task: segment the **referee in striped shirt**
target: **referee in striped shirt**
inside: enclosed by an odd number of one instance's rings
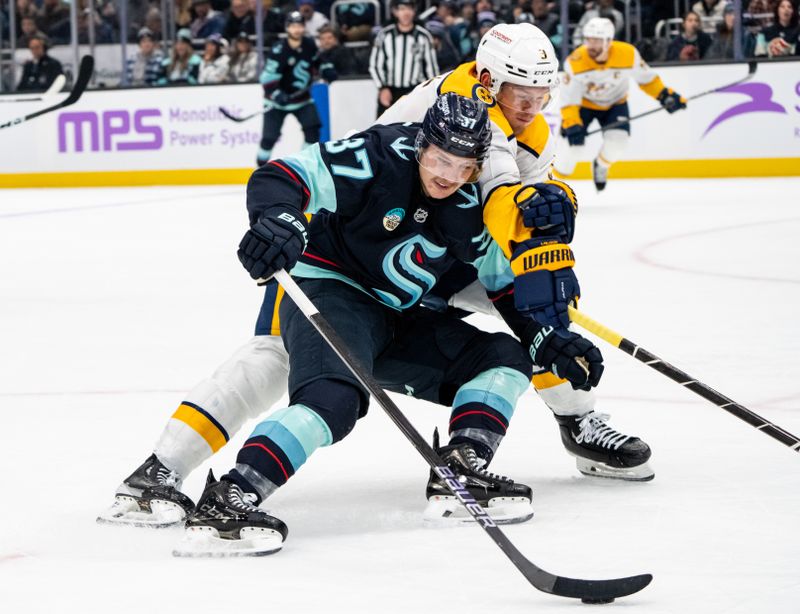
[[[378,117],[391,106],[393,102],[409,92],[418,84],[437,75],[438,67],[432,37],[428,31],[414,23],[416,12],[414,0],[392,0],[392,12],[396,23],[382,29],[377,36],[370,57],[370,74],[379,90],[378,105]]]

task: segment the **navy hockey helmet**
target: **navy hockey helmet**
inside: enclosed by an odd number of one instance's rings
[[[302,15],[299,11],[291,11],[287,16],[285,22],[285,27],[293,23],[298,23],[305,26],[305,21]]]
[[[441,95],[427,111],[414,143],[419,161],[423,150],[431,144],[446,152],[461,158],[473,158],[477,161],[475,173],[466,181],[471,182],[476,181],[488,152],[492,137],[491,126],[486,105],[479,101],[461,96],[451,92]]]

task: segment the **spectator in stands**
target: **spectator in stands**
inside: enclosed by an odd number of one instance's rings
[[[551,12],[547,0],[532,0],[531,9],[534,19],[534,24],[547,35],[556,49],[560,49],[562,37],[562,31],[560,23],[560,17],[552,12]]]
[[[192,44],[192,35],[190,30],[182,27],[176,34],[176,39],[170,56],[165,58],[162,62],[158,85],[174,84],[178,83],[197,84],[198,77],[201,60],[193,51]]]
[[[315,0],[297,0],[297,9],[303,17],[305,23],[306,35],[316,39],[319,29],[323,26],[328,25],[329,22],[328,18],[315,10]]]
[[[78,0],[78,21],[77,26],[79,44],[89,44],[91,40],[91,29],[93,23],[94,35],[94,42],[98,44],[106,44],[114,42],[114,33],[118,26],[116,20],[116,10],[112,2],[105,2],[101,5],[96,5],[93,10],[89,10],[93,0]]]
[[[192,0],[192,11],[195,15],[190,27],[191,34],[193,38],[206,39],[213,34],[221,34],[224,29],[225,23],[225,18],[223,14],[212,9],[210,0]]]
[[[392,0],[392,13],[396,23],[381,29],[375,40],[370,59],[370,73],[379,91],[378,104],[378,115],[382,114],[397,99],[408,93],[420,83],[437,75],[439,71],[431,35],[423,27],[415,25],[416,7],[414,0]]]
[[[477,14],[478,34],[478,38],[482,39],[485,34],[495,25],[497,25],[498,21],[496,14],[492,11],[482,11]]]
[[[230,55],[229,64],[229,69],[230,81],[237,83],[256,81],[257,73],[257,54],[247,32],[243,31],[236,37],[233,48],[233,50]]]
[[[682,27],[682,33],[671,42],[668,49],[667,56],[667,61],[695,61],[704,58],[712,43],[712,39],[709,35],[702,31],[700,16],[693,11],[688,11],[684,17]]]
[[[201,84],[215,84],[224,83],[229,80],[229,67],[228,42],[219,34],[211,34],[206,40],[199,70],[198,81]]]
[[[773,25],[765,28],[756,38],[755,56],[782,57],[792,55],[797,55],[800,50],[800,31],[798,27],[798,10],[794,3],[789,0],[780,0],[774,10],[775,21]]]
[[[192,0],[174,0],[175,22],[176,27],[180,28],[189,27],[191,24],[193,19],[192,8]]]
[[[134,86],[150,86],[155,85],[160,75],[160,71],[164,56],[162,50],[158,48],[155,34],[148,28],[142,27],[137,34],[138,49],[133,56],[127,59],[126,74],[128,84]]]
[[[237,37],[240,32],[245,32],[249,35],[255,35],[255,16],[254,11],[249,7],[248,0],[232,0],[223,35],[226,40],[232,41]]]
[[[375,23],[375,9],[374,5],[363,2],[354,1],[337,5],[336,10],[336,20],[339,30],[341,38],[347,42],[360,41],[366,41],[369,39],[371,30]]]
[[[44,35],[40,30],[39,32],[36,22],[35,17],[29,16],[25,16],[20,21],[20,32],[17,38],[17,48],[27,48],[31,37]]]
[[[332,64],[338,76],[349,75],[362,74],[363,72],[358,65],[357,59],[352,50],[341,45],[339,40],[335,32],[329,24],[320,28],[318,32],[319,59],[321,64],[327,63]]]
[[[454,24],[457,10],[457,6],[454,0],[439,0],[436,6],[436,10],[433,14],[430,19],[435,20],[443,24],[447,27],[449,27]]]
[[[701,19],[705,17],[721,19],[723,18],[725,9],[728,2],[727,0],[698,0],[692,5],[692,10],[700,15]]]
[[[460,57],[449,35],[447,26],[436,18],[427,22],[426,28],[430,33],[433,38],[433,44],[440,72],[450,71],[460,64]]]
[[[775,0],[751,0],[748,5],[746,13],[752,16],[757,15],[762,15],[766,17],[755,19],[752,18],[745,24],[750,25],[759,25],[763,28],[772,24],[772,17],[776,4]]]
[[[622,13],[614,7],[614,0],[596,0],[588,10],[582,15],[573,35],[573,46],[577,47],[584,42],[582,33],[584,25],[592,18],[599,17],[610,19],[615,24],[615,39],[619,40],[623,40],[624,18]]]
[[[33,0],[15,0],[15,14],[17,22],[17,35],[18,37],[24,34],[22,27],[22,20],[26,18],[31,18],[36,20],[40,17],[40,12]],[[38,30],[38,23],[36,26]],[[28,45],[21,45],[24,47]]]
[[[732,3],[728,3],[723,14],[723,21],[718,27],[711,46],[706,54],[705,59],[734,59],[734,43],[735,9]],[[755,38],[751,32],[743,31],[742,42],[742,52],[745,57],[752,57],[754,53],[755,43]]]
[[[43,0],[43,2],[37,23],[40,30],[48,36],[50,41],[54,44],[68,43],[70,38],[70,15],[69,6],[60,0]]]
[[[162,25],[162,15],[160,9],[154,6],[147,11],[145,18],[145,27],[152,31],[156,40],[163,40]]]
[[[476,0],[462,0],[460,8],[460,15],[456,18],[455,22],[450,29],[450,35],[462,59],[474,57],[475,52],[479,39],[477,33]]]
[[[17,88],[18,92],[41,92],[46,91],[57,77],[63,73],[62,64],[47,54],[49,44],[46,36],[40,35],[30,37],[28,47],[33,57],[24,64],[23,73]]]

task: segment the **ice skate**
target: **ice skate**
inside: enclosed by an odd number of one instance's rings
[[[562,442],[569,453],[575,457],[578,470],[585,475],[590,476],[635,481],[648,481],[654,479],[654,473],[647,462],[651,455],[650,447],[639,438],[622,434],[607,424],[609,416],[592,411],[582,416],[555,416],[560,428]]]
[[[434,446],[442,458],[480,505],[486,509],[490,517],[498,524],[508,524],[525,522],[533,516],[531,488],[505,477],[486,471],[484,460],[477,456],[473,448],[466,443],[438,448],[438,434],[434,433]],[[428,504],[423,516],[427,521],[467,522],[475,521],[471,515],[451,492],[441,478],[431,471],[426,493]]]
[[[98,523],[153,528],[162,528],[180,525],[194,506],[190,498],[179,491],[182,481],[180,476],[163,465],[154,453],[118,487],[114,503],[96,518]]]
[[[607,167],[600,163],[598,159],[592,161],[592,174],[594,183],[598,192],[600,192],[604,190],[606,186],[608,173],[608,167]]]
[[[186,521],[184,537],[173,551],[175,557],[221,557],[262,556],[278,552],[281,548],[289,530],[282,521],[268,514],[254,505],[257,496],[242,491],[238,485],[225,480],[217,481],[210,470],[206,487],[196,507],[189,515]]]

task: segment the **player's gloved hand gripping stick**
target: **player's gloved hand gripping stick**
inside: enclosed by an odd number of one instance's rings
[[[714,404],[794,450],[800,453],[800,438],[783,429],[696,379],[596,321],[571,306],[568,309],[571,320],[612,345],[618,348]]]
[[[653,577],[649,574],[606,580],[588,580],[567,578],[552,574],[540,568],[524,557],[486,512],[472,497],[456,478],[452,471],[418,432],[375,380],[351,355],[341,339],[285,270],[277,270],[275,277],[288,295],[371,395],[399,428],[438,475],[443,478],[453,494],[526,578],[538,590],[563,597],[578,598],[587,603],[607,603],[617,598],[635,593],[646,587]]]

